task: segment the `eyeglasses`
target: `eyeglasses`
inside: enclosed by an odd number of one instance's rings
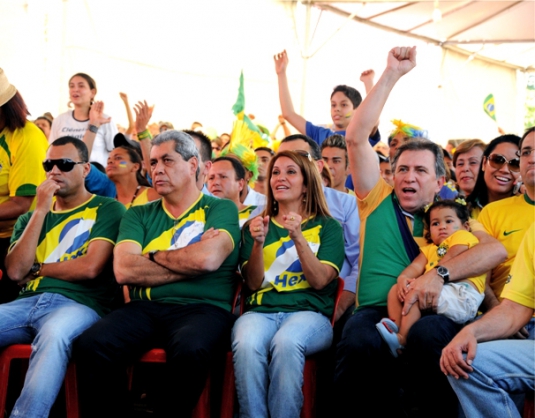
[[[310,153],[306,151],[302,150],[294,150],[294,152],[306,158],[311,162],[315,162],[314,161]]]
[[[492,167],[496,169],[501,169],[506,163],[511,171],[514,172],[518,172],[520,169],[520,161],[518,157],[509,161],[503,156],[499,154],[492,154],[487,158],[489,163]]]
[[[519,158],[524,157],[528,157],[531,153],[535,151],[535,149],[529,148],[525,148],[525,149],[517,151],[516,150],[516,154]]]
[[[87,163],[83,161],[79,162],[75,162],[70,159],[54,159],[50,160],[45,160],[42,164],[45,172],[50,172],[55,165],[61,172],[68,172],[72,171],[75,165],[79,164],[83,164]]]

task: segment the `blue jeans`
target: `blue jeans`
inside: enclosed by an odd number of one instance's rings
[[[32,344],[32,351],[23,389],[12,411],[11,417],[21,416],[27,418],[47,418],[60,390],[71,355],[73,340],[79,336],[83,331],[100,318],[94,310],[59,294],[45,293],[40,295],[19,299],[6,304],[0,305],[0,347],[4,347],[14,344]]]
[[[320,313],[308,311],[289,313],[276,313],[272,314],[249,312],[241,316],[236,322],[232,332],[232,346],[237,392],[240,409],[240,417],[270,418],[292,417],[299,418],[303,400],[302,387],[305,356],[327,349],[331,344],[333,332],[329,319]]]
[[[476,356],[472,365],[474,370],[469,374],[469,378],[457,380],[449,375],[448,379],[460,402],[466,417],[480,417],[484,418],[493,417],[521,417],[518,408],[510,395],[520,394],[535,391],[535,342],[533,338],[533,318],[528,327],[531,339],[525,340],[499,340],[478,344]]]

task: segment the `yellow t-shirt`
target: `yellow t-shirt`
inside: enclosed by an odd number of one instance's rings
[[[507,251],[507,260],[493,269],[491,277],[490,285],[497,298],[501,299],[500,295],[507,280],[518,249],[526,231],[535,220],[535,202],[531,201],[527,195],[521,195],[500,200],[489,204],[484,207],[479,216],[478,220],[490,235],[498,240],[503,244]]]
[[[510,271],[510,278],[504,286],[501,296],[502,299],[507,299],[535,310],[535,223],[532,223],[530,228],[525,233]]]
[[[436,267],[441,258],[447,253],[448,249],[456,245],[465,245],[471,248],[479,243],[479,240],[471,233],[465,230],[457,231],[447,238],[438,246],[434,244],[428,245],[420,249],[422,253],[426,256],[427,262],[425,269],[425,273]],[[483,293],[485,286],[486,278],[486,274],[482,274],[482,275],[468,279],[474,284],[479,292]]]
[[[0,130],[0,204],[6,202],[10,197],[19,196],[35,196],[37,186],[45,180],[46,176],[41,164],[45,160],[48,143],[45,136],[41,130],[31,122],[27,121],[25,126],[12,132],[7,129]],[[9,220],[0,220],[0,238],[7,238],[11,236],[16,219]],[[34,209],[35,199],[30,209]]]

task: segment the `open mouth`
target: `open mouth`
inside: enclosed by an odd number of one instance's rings
[[[402,188],[402,192],[406,194],[414,194],[416,193],[416,189],[408,187],[404,188]]]

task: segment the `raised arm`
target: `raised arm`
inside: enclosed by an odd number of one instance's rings
[[[254,239],[248,262],[243,266],[242,275],[248,288],[253,292],[259,289],[262,284],[264,277],[264,268],[263,247],[269,228],[269,217],[267,216],[263,218],[259,216],[251,220],[248,227],[252,238]]]
[[[5,260],[8,276],[14,281],[18,283],[23,284],[35,260],[35,256],[39,238],[46,215],[50,210],[54,193],[59,189],[59,185],[54,181],[47,179],[37,187],[36,203],[36,207],[18,240],[7,255]]]
[[[135,126],[131,108],[130,108],[127,94],[125,93],[120,92],[119,94],[125,106],[125,108],[127,115],[129,125],[126,131],[128,135],[135,133]]]
[[[416,66],[416,47],[411,48],[405,47],[395,47],[388,54],[387,66],[379,80],[355,112],[346,131],[346,141],[348,148],[349,162],[356,195],[361,199],[365,198],[379,180],[380,176],[379,166],[375,152],[369,143],[368,139],[378,120],[391,91],[398,80]]]
[[[93,125],[98,129],[102,125],[110,122],[112,117],[104,117],[104,103],[101,101],[95,101],[91,107],[89,114],[89,125]],[[86,145],[88,149],[88,155],[91,155],[92,149],[97,133],[92,131],[88,128],[82,139]]]
[[[153,112],[154,106],[149,106],[146,101],[140,101],[135,105],[134,110],[136,115],[136,119],[135,123],[137,134],[138,139],[140,142],[143,158],[144,165],[146,170],[150,171],[150,156],[151,140],[152,136],[148,130],[148,125]],[[149,171],[149,175],[151,174]]]
[[[306,135],[306,121],[302,116],[295,112],[289,89],[286,71],[289,62],[286,50],[274,56],[275,68],[278,77],[279,97],[281,107],[282,115],[286,121],[287,121],[301,133]]]

